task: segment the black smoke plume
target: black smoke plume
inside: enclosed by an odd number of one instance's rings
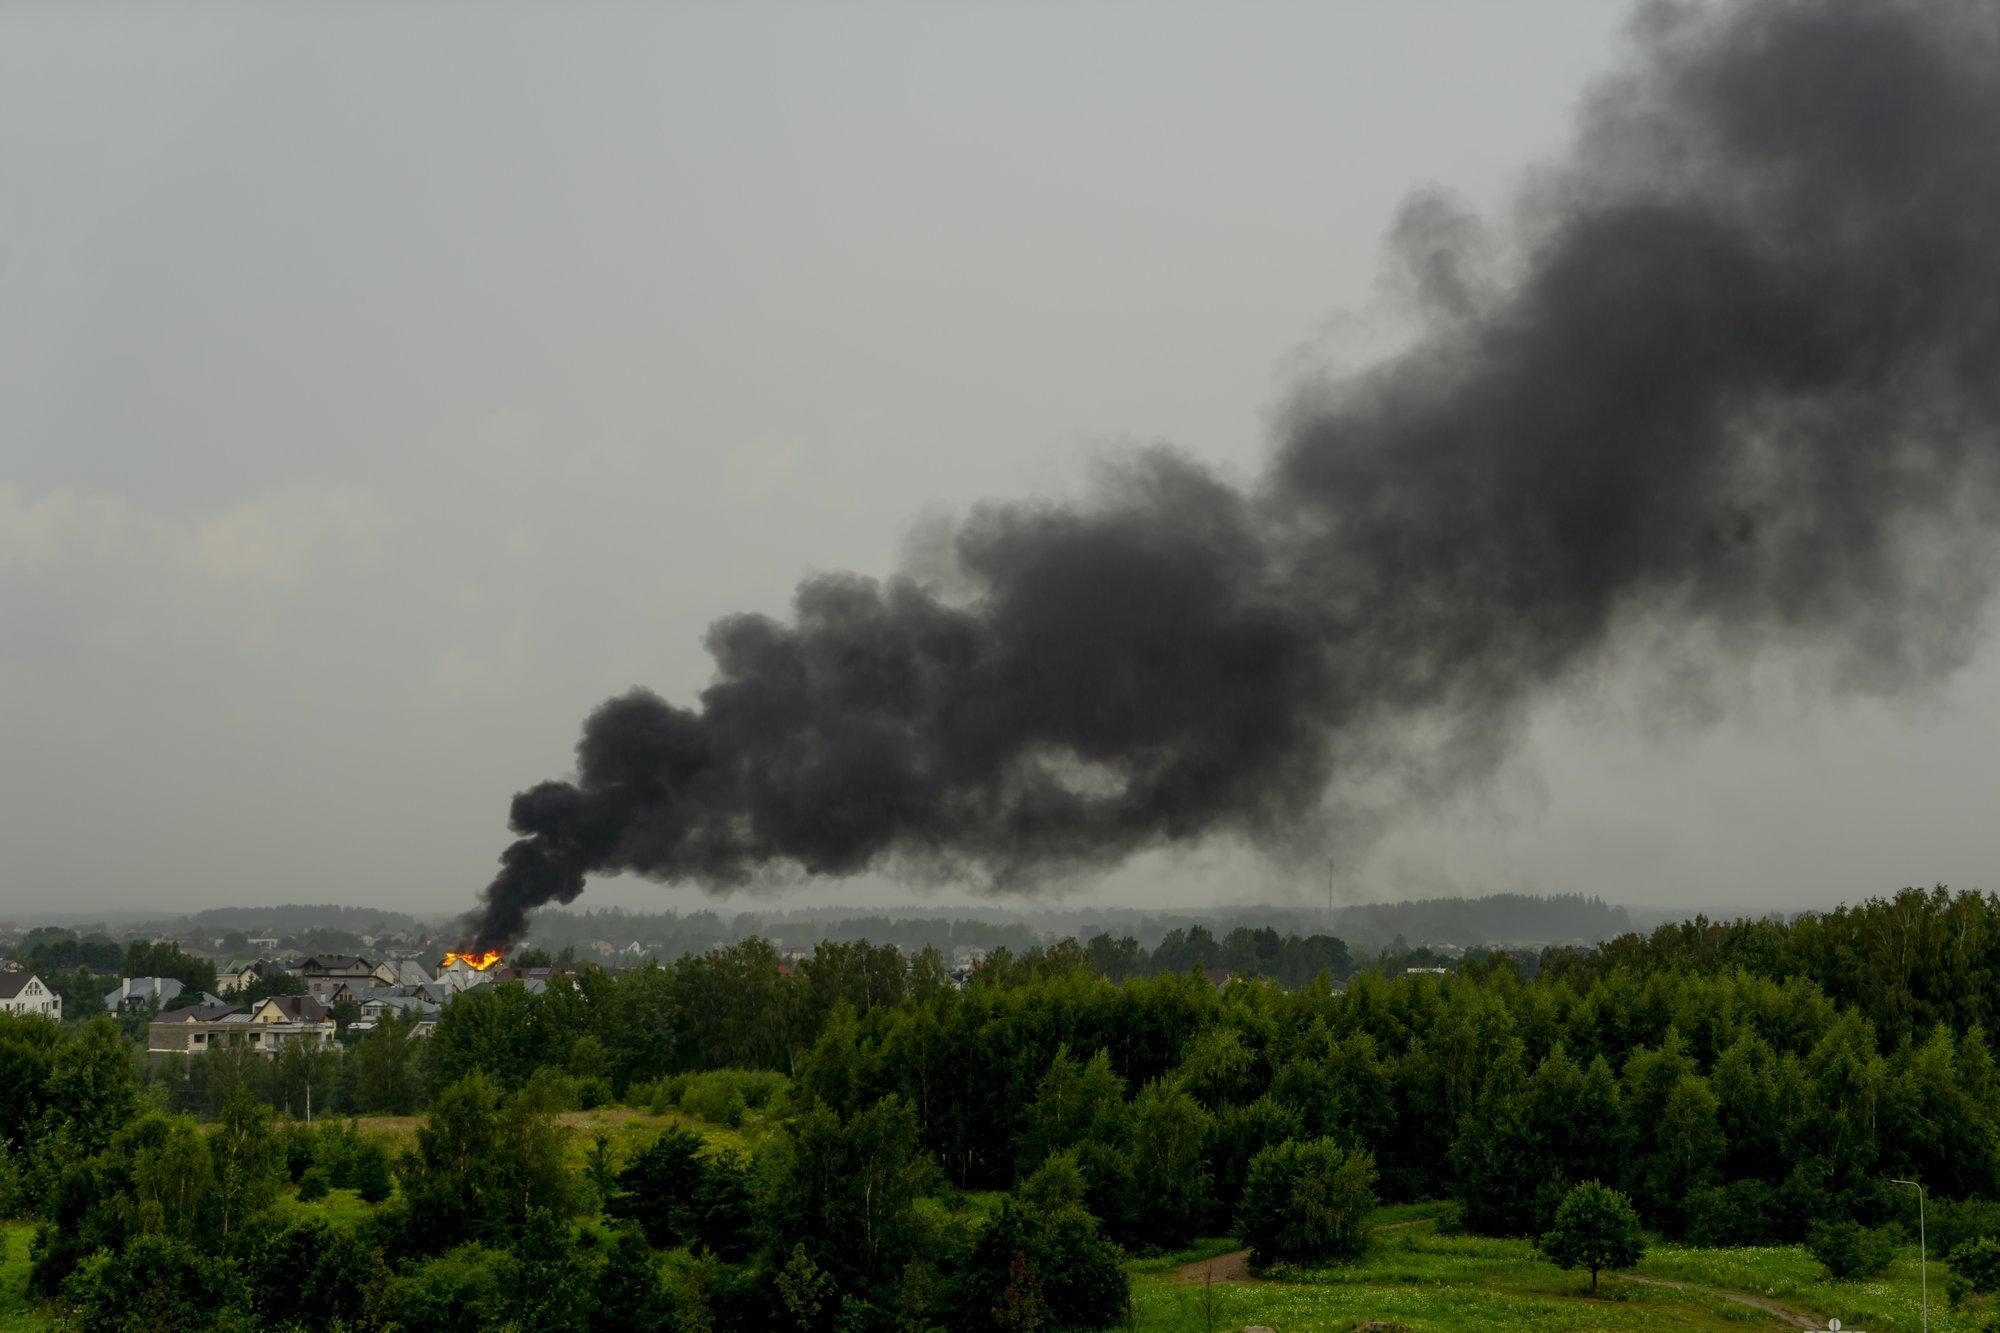
[[[1850,685],[1887,690],[1961,662],[1987,595],[2000,437],[2000,8],[1990,0],[1756,0],[1734,5],[1650,4],[1634,22],[1632,63],[1587,100],[1571,160],[1529,190],[1514,260],[1493,260],[1476,224],[1429,200],[1412,205],[1396,235],[1426,323],[1407,351],[1296,408],[1266,478],[1246,494],[1171,451],[1127,459],[1085,505],[1017,503],[979,507],[955,533],[950,594],[912,578],[813,577],[799,588],[791,622],[742,614],[710,628],[716,678],[692,710],[639,690],[603,704],[584,727],[575,782],[546,782],[514,798],[511,845],[473,926],[480,947],[511,943],[536,905],[573,900],[590,874],[624,872],[715,888],[786,874],[922,868],[1005,887],[1113,862],[1143,848],[1225,834],[1278,845],[1326,813],[1329,789],[1392,756],[1445,782],[1487,771],[1529,702],[1576,675],[1631,625],[1674,626],[1731,654],[1785,642],[1820,652]]]

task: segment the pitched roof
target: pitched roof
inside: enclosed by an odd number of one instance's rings
[[[390,994],[378,994],[373,1002],[380,1004],[386,1010],[403,1014],[434,1015],[440,1011],[440,1005],[415,996],[409,996]]]
[[[0,1000],[11,999],[24,990],[29,981],[35,979],[35,974],[23,971],[0,972]]]
[[[364,972],[372,970],[372,965],[364,958],[357,956],[330,954],[321,954],[305,957],[298,965],[301,971],[311,969],[348,971],[358,969]]]
[[[167,1022],[212,1022],[240,1012],[242,1007],[216,1000],[169,1011],[161,1015],[156,1021]]]
[[[258,1008],[273,1006],[289,1020],[312,1023],[322,1022],[330,1016],[331,1010],[318,998],[308,995],[271,996],[259,1003]]]
[[[156,1001],[162,1004],[180,994],[184,988],[181,982],[172,978],[145,977],[125,979],[117,990],[108,993],[103,997],[104,1007],[108,1010],[117,1010],[126,1000]]]
[[[421,985],[427,983],[433,979],[420,963],[409,959],[391,960],[383,965],[392,973],[394,980],[392,984],[404,986]]]

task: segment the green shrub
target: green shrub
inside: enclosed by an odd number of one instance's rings
[[[727,1081],[717,1080],[703,1080],[691,1084],[681,1096],[681,1109],[687,1114],[703,1121],[733,1128],[740,1125],[747,1111],[747,1104],[740,1091]]]
[[[24,1176],[19,1164],[19,1155],[6,1140],[0,1138],[0,1219],[12,1219],[24,1210],[26,1190]]]
[[[1933,1256],[1950,1255],[1966,1242],[1987,1237],[2000,1237],[2000,1200],[1973,1199],[1958,1201],[1946,1199],[1931,1199],[1929,1208],[1928,1239]]]
[[[504,1272],[507,1254],[469,1243],[408,1270],[388,1285],[384,1311],[390,1323],[405,1328],[473,1333],[477,1330],[505,1325],[509,1311],[509,1294],[505,1290]]]
[[[387,1149],[379,1140],[369,1139],[358,1145],[349,1170],[349,1184],[364,1202],[375,1204],[385,1201],[393,1192],[393,1178]]]
[[[789,1087],[789,1080],[782,1074],[770,1071],[739,1071],[737,1075],[738,1085],[747,1105],[753,1110],[769,1110],[779,1103]]]
[[[685,1127],[671,1126],[638,1153],[615,1178],[616,1187],[606,1210],[613,1216],[638,1223],[652,1245],[665,1248],[689,1242],[699,1233],[699,1201],[708,1170],[700,1135]]]
[[[138,1235],[120,1251],[101,1249],[84,1259],[63,1284],[62,1295],[78,1327],[105,1333],[168,1333],[205,1331],[246,1310],[249,1294],[244,1282],[227,1259],[204,1256],[181,1240],[159,1235]]]
[[[1251,1246],[1251,1263],[1261,1266],[1280,1261],[1308,1263],[1357,1257],[1366,1244],[1365,1216],[1375,1206],[1373,1157],[1363,1149],[1344,1150],[1329,1137],[1310,1141],[1286,1140],[1261,1150],[1250,1162],[1237,1219],[1237,1234]]]
[[[557,1114],[581,1109],[581,1097],[578,1080],[552,1066],[538,1066],[515,1096],[522,1106],[534,1112],[542,1114]]]
[[[1991,1294],[2000,1290],[2000,1244],[1989,1237],[1981,1237],[1962,1243],[1950,1251],[1949,1263],[1954,1275],[1963,1280],[1970,1290],[1982,1294]]]
[[[679,1109],[690,1116],[729,1127],[739,1126],[747,1112],[753,1110],[771,1111],[777,1107],[790,1083],[783,1075],[768,1071],[717,1070],[683,1076],[670,1081]]]
[[[293,1124],[286,1128],[283,1135],[285,1164],[288,1176],[295,1185],[304,1175],[319,1159],[319,1131],[312,1126]]]
[[[678,1089],[673,1078],[658,1078],[631,1083],[627,1089],[624,1101],[629,1105],[643,1108],[656,1115],[664,1115],[676,1109],[678,1104]]]
[[[249,1283],[258,1328],[318,1329],[367,1326],[367,1306],[388,1274],[382,1254],[353,1228],[331,1224],[322,1216],[307,1216],[279,1225],[262,1227],[247,1241],[239,1268]]]
[[[1808,1233],[1807,1246],[1809,1253],[1824,1266],[1834,1280],[1854,1280],[1878,1275],[1888,1267],[1894,1256],[1894,1235],[1888,1228],[1870,1229],[1850,1219],[1816,1224]]]
[[[307,1169],[300,1178],[297,1189],[297,1197],[302,1202],[312,1202],[325,1198],[330,1188],[329,1174],[325,1168],[316,1165]]]
[[[1699,1247],[1777,1246],[1787,1241],[1783,1206],[1777,1190],[1766,1182],[1752,1179],[1691,1191],[1686,1200],[1686,1240]]]
[[[317,1163],[327,1169],[331,1185],[340,1188],[353,1188],[352,1173],[355,1159],[364,1141],[358,1127],[351,1121],[323,1126],[319,1129],[319,1145]]]
[[[1124,1325],[1130,1312],[1129,1282],[1121,1249],[1101,1234],[1098,1222],[1074,1202],[1056,1202],[1046,1209],[1038,1190],[1025,1190],[1002,1203],[1000,1214],[982,1230],[965,1272],[958,1327],[1001,1326],[1097,1329]],[[1029,1305],[1047,1321],[1040,1325],[1025,1317]],[[1009,1326],[1001,1311],[1012,1311],[1016,1320]]]

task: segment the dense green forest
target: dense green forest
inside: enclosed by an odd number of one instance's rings
[[[1648,1229],[1714,1246],[1802,1241],[1858,1255],[1915,1218],[1903,1177],[1928,1187],[1932,1253],[1975,1256],[2000,1225],[2000,1087],[1987,1037],[2000,1001],[2000,899],[1936,889],[1787,923],[1698,921],[1543,956],[1532,979],[1506,957],[1476,958],[1446,976],[1325,973],[1294,986],[1116,966],[1139,949],[1106,938],[993,957],[961,991],[936,954],[831,942],[790,970],[758,939],[662,965],[555,978],[542,995],[508,983],[466,992],[425,1039],[389,1022],[344,1050],[260,1059],[223,1053],[147,1065],[112,1025],[0,1019],[0,1211],[40,1222],[31,1275],[36,1296],[88,1327],[476,1328],[511,1318],[534,1329],[1118,1327],[1128,1310],[1122,1257],[1228,1233],[1275,1253],[1309,1233],[1325,1258],[1359,1243],[1352,1218],[1376,1200],[1454,1199],[1465,1227],[1498,1236],[1549,1232],[1572,1185],[1599,1180],[1627,1197]],[[617,1103],[671,1114],[674,1123],[634,1143],[568,1143],[562,1113]],[[309,1094],[320,1113],[425,1114],[407,1140],[297,1124]],[[277,1206],[331,1185],[377,1202],[335,1219]],[[1323,1182],[1314,1230],[1299,1230],[1299,1194],[1274,1185],[1311,1171]],[[738,1127],[720,1147],[678,1122]]]

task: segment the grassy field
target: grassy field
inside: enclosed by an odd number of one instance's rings
[[[1528,1242],[1440,1234],[1427,1209],[1381,1209],[1371,1250],[1356,1264],[1316,1270],[1274,1270],[1269,1280],[1206,1284],[1189,1280],[1182,1268],[1241,1248],[1228,1238],[1204,1242],[1184,1252],[1134,1263],[1137,1327],[1198,1333],[1263,1325],[1285,1332],[1349,1329],[1367,1320],[1393,1321],[1414,1330],[1779,1329],[1787,1327],[1786,1311],[1808,1316],[1821,1328],[1829,1315],[1870,1331],[1921,1328],[1916,1255],[1913,1246],[1883,1278],[1862,1284],[1821,1281],[1819,1266],[1799,1249],[1709,1250],[1655,1247],[1636,1273],[1673,1287],[1605,1277],[1596,1298],[1587,1295],[1587,1279],[1536,1259]],[[1982,1327],[1991,1313],[1945,1311],[1940,1270],[1932,1267],[1931,1327],[1939,1333],[1968,1333]],[[1774,1308],[1761,1308],[1729,1299],[1729,1293],[1761,1299]]]
[[[26,1302],[25,1289],[29,1268],[28,1250],[34,1227],[29,1223],[0,1223],[0,1333],[39,1333],[51,1326]]]
[[[684,1125],[701,1134],[711,1149],[748,1151],[774,1131],[760,1112],[749,1112],[739,1126],[732,1128],[703,1121],[676,1111],[660,1113],[628,1106],[607,1106],[588,1111],[564,1112],[555,1118],[569,1132],[572,1165],[580,1165],[584,1152],[600,1133],[610,1138],[615,1156],[622,1165],[632,1150],[643,1145],[669,1125]],[[413,1143],[420,1116],[364,1116],[353,1119],[361,1132],[388,1135],[399,1147]]]
[[[1919,1261],[1914,1245],[1906,1248],[1887,1272],[1878,1278],[1859,1282],[1825,1281],[1821,1267],[1798,1246],[1707,1250],[1661,1245],[1652,1248],[1636,1271],[1642,1274],[1756,1294],[1819,1316],[1841,1318],[1844,1327],[1865,1330],[1922,1328]],[[1944,1291],[1945,1266],[1934,1259],[1930,1266],[1930,1327],[1938,1333],[1967,1333],[1984,1328],[2000,1311],[1983,1301],[1959,1311],[1947,1310]]]
[[[299,1217],[316,1216],[336,1225],[352,1226],[371,1214],[375,1207],[365,1202],[351,1189],[331,1189],[321,1199],[308,1203],[297,1198],[295,1189],[288,1188],[282,1192],[274,1205],[273,1217],[279,1226]]]

